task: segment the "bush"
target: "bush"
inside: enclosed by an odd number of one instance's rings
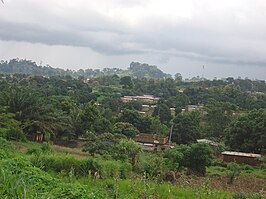
[[[11,157],[14,155],[15,149],[14,151],[14,146],[8,141],[7,140],[0,137],[0,160],[2,159],[6,159]]]
[[[0,149],[2,149],[6,151],[12,151],[13,152],[14,151],[14,147],[10,142],[5,139],[1,137],[0,138]]]
[[[130,177],[132,170],[132,165],[129,163],[126,162],[120,165],[120,177],[121,179],[125,179],[130,178]]]
[[[215,158],[214,160],[213,158],[212,165],[213,166],[218,166],[223,167],[227,167],[227,163],[220,159]]]
[[[212,155],[212,151],[209,145],[202,143],[198,143],[191,145],[191,146],[189,158],[189,168],[190,168],[202,174],[205,174],[206,172],[206,166],[210,166],[212,162],[213,157]]]
[[[261,163],[261,170],[262,168],[265,172],[266,170],[266,156],[264,156],[260,159]]]
[[[2,159],[6,159],[10,157],[10,153],[9,153],[6,151],[2,149],[0,149],[0,161]]]
[[[118,162],[116,161],[106,161],[102,162],[102,164],[103,166],[101,171],[100,172],[101,177],[104,178],[109,178],[107,177],[115,178],[119,178],[120,176],[120,166]]]
[[[26,154],[30,155],[34,155],[38,156],[42,154],[42,150],[38,147],[32,147],[34,148],[29,148],[26,153]]]
[[[77,175],[86,175],[93,174],[97,172],[99,173],[102,169],[102,165],[95,159],[90,159],[92,158],[88,159],[87,159],[80,161],[80,168],[78,172],[77,171]]]
[[[38,156],[42,154],[52,154],[53,152],[53,150],[49,143],[45,143],[47,142],[44,143],[40,146],[36,146],[27,150],[27,154],[31,155],[35,155]]]
[[[164,154],[164,158],[166,158],[166,163],[168,168],[173,171],[177,171],[179,168],[180,162],[181,164],[182,159],[184,159],[184,154],[178,150],[174,149],[170,150],[166,150]]]
[[[190,147],[185,145],[180,145],[176,147],[177,148],[171,150],[171,149],[165,152],[164,157],[167,158],[167,163],[175,167],[180,166],[182,166],[190,168],[195,171],[200,173],[201,174],[205,174],[206,172],[206,167],[211,165],[213,159],[211,147],[203,143],[195,143],[197,144],[192,144]]]
[[[228,183],[231,184],[232,184],[236,177],[240,175],[241,169],[241,168],[238,164],[234,163],[229,163],[227,167],[228,170],[227,175],[229,178]]]
[[[130,175],[132,171],[132,167],[130,163],[126,162],[117,161],[111,160],[105,161],[107,160],[99,160],[100,167],[99,172],[101,178],[120,178],[124,179],[130,177]]]
[[[247,171],[245,172],[250,173],[255,170],[254,169],[252,166],[248,165],[243,165],[242,168],[242,170]]]
[[[41,155],[39,156],[35,156],[31,157],[31,162],[32,162],[34,166],[41,168],[45,171],[50,171],[48,170],[54,171],[58,173],[62,171],[67,172],[67,173],[72,171],[74,169],[75,172],[79,173],[78,169],[80,169],[80,161],[72,157],[65,156],[49,155]]]
[[[143,154],[140,159],[139,163],[137,164],[136,171],[141,174],[145,173],[146,176],[151,178],[155,178],[156,177],[160,179],[163,179],[166,173],[168,173],[171,169],[167,167],[166,160],[165,158],[157,154],[156,155],[152,154]]]
[[[21,129],[11,128],[0,128],[0,137],[8,140],[26,141],[26,137],[22,130]]]
[[[14,146],[8,141],[7,140],[0,137],[0,160],[3,159],[9,158],[13,156],[15,149],[14,151]]]
[[[238,193],[234,195],[233,198],[234,199],[247,199],[247,198],[244,194],[240,193]]]
[[[42,143],[41,148],[42,153],[45,154],[52,154],[53,152],[53,150],[50,144],[46,142],[44,143]]]

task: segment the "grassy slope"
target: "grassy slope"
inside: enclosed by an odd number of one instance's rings
[[[178,198],[199,198],[199,196],[207,195],[202,198],[229,198],[232,196],[228,192],[237,192],[250,193],[259,192],[265,185],[266,187],[265,180],[266,173],[261,170],[257,169],[242,172],[241,176],[237,179],[233,185],[228,185],[227,182],[226,172],[225,168],[219,167],[209,167],[207,177],[185,177],[179,180],[177,187],[167,183],[159,184],[152,182],[147,183],[140,179],[130,180],[97,179],[97,180],[87,177],[77,179],[64,176],[64,180],[80,183],[89,187],[98,188],[102,190],[107,191],[109,195],[116,195],[120,198],[143,197],[148,194],[152,195],[152,198],[175,198],[179,196]],[[87,154],[78,149],[74,149],[53,145],[52,147],[56,155],[68,155],[80,159],[86,158]],[[18,150],[19,148],[24,155],[27,149],[39,146],[39,144],[30,142],[26,143],[14,142]],[[225,190],[227,192],[219,191],[215,189]],[[55,176],[61,178],[56,173]]]

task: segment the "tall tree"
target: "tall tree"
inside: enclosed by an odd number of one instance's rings
[[[149,117],[144,117],[139,114],[138,111],[125,109],[122,114],[118,120],[121,122],[125,122],[130,123],[136,127],[140,132],[145,133],[150,133],[151,131],[151,122]]]
[[[179,113],[173,121],[173,131],[172,140],[178,144],[188,144],[195,143],[197,138],[201,137],[200,136],[199,127],[200,129],[200,117],[199,112],[196,111],[185,113]]]
[[[125,76],[120,79],[120,84],[124,87],[122,88],[128,89],[132,89],[133,87],[133,83],[130,76]]]
[[[228,127],[228,126],[231,122],[233,118],[233,114],[237,109],[236,105],[232,104],[228,102],[219,102],[213,99],[209,99],[207,104],[206,104],[204,108],[206,112],[205,118],[206,124],[206,131],[208,136],[217,138],[221,139],[223,134],[224,129]]]
[[[165,103],[158,103],[158,106],[155,108],[153,113],[152,116],[158,116],[161,122],[167,124],[169,124],[170,120],[171,122],[172,117],[170,109]]]
[[[246,152],[255,152],[260,153],[266,150],[266,145],[266,110],[264,109],[260,109],[258,110],[253,110],[248,113],[249,114],[243,115],[241,116],[228,127],[226,131],[227,135],[226,136],[226,144],[229,145],[232,150],[234,150]]]

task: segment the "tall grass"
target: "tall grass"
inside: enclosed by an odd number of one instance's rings
[[[207,186],[199,189],[191,189],[178,187],[169,183],[159,181],[149,178],[149,175],[132,175],[132,167],[130,163],[99,158],[76,158],[65,155],[51,154],[49,151],[49,146],[44,146],[43,151],[49,152],[33,153],[35,155],[26,155],[24,158],[19,156],[9,142],[0,139],[0,145],[2,142],[4,147],[0,147],[0,198],[31,198],[51,198],[55,199],[59,198],[74,199],[79,198],[84,199],[97,198],[135,199],[139,198],[152,199],[174,199],[179,198],[196,199],[200,198],[205,199],[215,199],[251,198],[256,199],[263,198],[259,195],[250,196],[242,195],[236,195],[218,190],[210,190]],[[93,174],[99,174],[99,178]]]
[[[30,162],[22,158],[11,158],[9,159],[5,159],[0,161],[0,166],[1,170],[0,175],[0,197],[3,198],[53,198],[68,198],[72,199],[81,198],[87,199],[88,198],[106,198],[107,195],[102,191],[90,189],[88,186],[77,183],[65,183],[58,179],[52,177],[47,173],[43,171],[38,168],[32,166]]]
[[[80,176],[97,175],[102,178],[126,178],[130,177],[132,171],[132,167],[130,163],[118,161],[110,160],[105,160],[97,159],[93,158],[79,159],[65,155],[35,155],[31,156],[30,160],[33,165],[46,171],[53,171],[59,173],[68,173],[72,172],[76,176]]]

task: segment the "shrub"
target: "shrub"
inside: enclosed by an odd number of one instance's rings
[[[116,161],[103,161],[102,164],[103,166],[101,171],[100,172],[101,177],[106,178],[110,177],[113,178],[119,178],[120,176],[120,166],[118,162]]]
[[[87,159],[80,161],[80,168],[78,172],[76,172],[77,174],[83,176],[81,175],[86,175],[93,174],[97,172],[99,173],[102,169],[102,165],[95,159],[87,158],[89,159]]]
[[[43,154],[52,154],[53,152],[53,150],[50,144],[46,142],[41,145],[41,150]]]
[[[45,171],[49,171],[49,170],[53,171],[58,172],[58,173],[62,171],[67,172],[67,173],[72,171],[74,169],[75,171],[80,168],[80,165],[79,160],[75,159],[76,158],[66,156],[48,155],[42,155],[38,156],[35,156],[31,157],[31,162],[32,162],[34,166],[41,168]]]
[[[154,178],[156,177],[160,179],[163,179],[165,175],[170,169],[168,168],[164,157],[152,154],[146,154],[142,155],[136,169],[137,172],[141,174],[145,173],[147,177]]]
[[[212,165],[213,166],[218,166],[223,167],[227,167],[227,163],[220,159],[215,158],[214,160],[213,158]]]
[[[167,162],[170,162],[170,165],[177,167],[178,165],[190,168],[193,170],[202,174],[206,174],[206,167],[211,165],[213,159],[211,147],[203,143],[195,143],[197,144],[192,144],[190,147],[185,145],[180,145],[175,148],[175,149],[171,150],[171,149],[165,152],[164,157],[167,158]]]
[[[206,166],[210,166],[212,162],[213,157],[212,155],[212,151],[209,145],[207,145],[203,143],[198,143],[191,145],[191,147],[189,157],[189,164],[188,166],[192,169],[202,174],[205,174],[206,172]]]
[[[104,161],[106,160],[101,160],[100,163],[101,167],[100,172],[100,176],[103,178],[126,178],[130,176],[132,169],[132,167],[130,163],[126,162],[116,161],[112,160]]]
[[[0,138],[0,149],[11,152],[14,152],[14,147],[10,142],[5,139],[1,137]]]
[[[121,163],[120,168],[120,178],[122,179],[126,179],[130,177],[132,170],[132,165],[130,163],[124,162],[125,163]]]
[[[260,159],[261,163],[261,170],[262,168],[265,172],[266,170],[266,156],[264,156]]]
[[[255,170],[254,169],[252,166],[248,165],[243,165],[242,168],[242,170],[247,171],[245,172],[250,173]]]
[[[11,128],[0,128],[0,137],[8,140],[26,141],[26,137],[22,130],[21,129]]]
[[[240,193],[236,193],[238,194],[233,195],[233,199],[246,199],[247,198],[244,194]]]
[[[238,164],[234,163],[229,163],[227,167],[228,170],[227,175],[229,178],[229,179],[228,183],[231,184],[232,184],[236,177],[240,175],[241,169],[241,168]]]
[[[30,155],[34,155],[38,156],[41,155],[42,152],[40,148],[39,147],[35,147],[33,148],[29,148],[26,153],[26,154]]]
[[[42,146],[36,146],[27,150],[27,154],[32,155],[36,155],[38,156],[42,154],[52,154],[53,152],[53,150],[50,144],[46,142],[42,144],[40,145]]]
[[[169,169],[173,171],[174,171],[178,170],[180,162],[181,162],[184,157],[184,154],[177,150],[173,149],[174,150],[166,150],[164,154],[164,156],[166,159],[166,163]]]
[[[12,157],[14,153],[14,146],[8,141],[7,140],[0,137],[0,160],[2,159],[6,159]]]
[[[9,153],[6,151],[2,149],[0,149],[0,160],[3,159],[9,158],[10,157],[10,153]]]

